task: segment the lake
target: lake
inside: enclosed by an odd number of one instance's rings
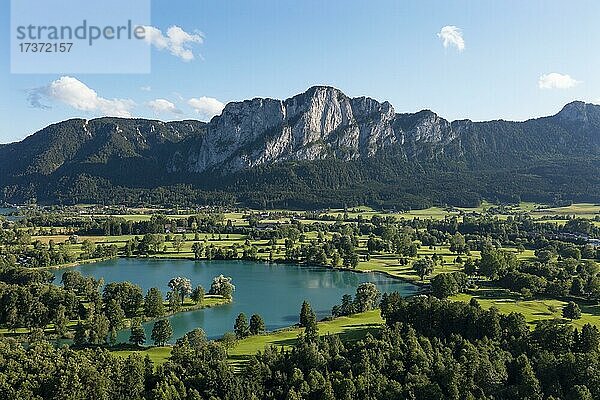
[[[71,267],[86,275],[104,279],[106,283],[118,281],[129,281],[142,287],[145,293],[150,287],[159,287],[165,296],[168,290],[168,282],[172,277],[182,276],[190,279],[193,287],[201,284],[208,293],[213,277],[221,274],[231,277],[236,288],[232,304],[177,314],[169,317],[174,331],[172,342],[197,327],[202,328],[210,339],[220,338],[226,331],[232,331],[235,319],[239,313],[244,312],[249,320],[251,314],[258,313],[263,317],[267,330],[273,330],[289,326],[297,323],[302,300],[308,300],[319,319],[331,315],[332,306],[339,303],[343,294],[354,294],[356,287],[364,282],[374,282],[382,293],[397,291],[406,296],[419,292],[417,286],[392,278],[380,273],[360,273],[307,266],[238,261],[206,261],[138,259],[119,258],[107,261]],[[125,343],[128,339],[129,329],[119,333],[118,340]],[[153,322],[145,324],[147,338],[149,343]],[[65,269],[58,269],[54,271],[58,284]]]
[[[8,207],[0,207],[0,215],[5,216],[7,216],[12,213],[18,210],[16,209],[18,208]]]
[[[0,207],[0,216],[10,221],[16,221],[23,218],[23,216],[21,215],[10,215],[13,213],[19,210],[17,208],[9,207]]]

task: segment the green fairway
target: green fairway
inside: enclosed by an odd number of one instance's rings
[[[345,340],[356,340],[362,338],[369,332],[373,332],[380,328],[383,322],[378,309],[346,317],[342,317],[329,321],[318,322],[319,331],[319,335],[338,334]],[[272,346],[288,348],[297,340],[298,336],[303,330],[302,328],[289,328],[260,335],[252,336],[239,341],[234,348],[229,351],[229,358],[231,362],[238,365],[251,356],[262,350],[267,346]],[[166,346],[164,347],[151,347],[138,350],[118,350],[113,352],[114,354],[125,357],[133,353],[139,353],[143,356],[147,355],[155,362],[160,364],[166,361],[170,355],[171,347]]]
[[[454,211],[449,211],[445,209],[438,207],[430,207],[430,208],[419,210],[413,210],[409,211],[399,214],[400,218],[410,219],[416,218],[423,219],[431,219],[438,220],[443,219],[449,216],[458,215],[458,212]]]
[[[136,353],[140,354],[144,357],[149,356],[152,361],[156,364],[161,364],[165,362],[170,357],[171,351],[171,347],[167,346],[162,347],[151,347],[143,349],[137,350],[121,350],[113,351],[112,353],[119,356],[123,357],[127,357],[131,354]]]
[[[538,299],[524,300],[517,294],[511,293],[502,289],[481,289],[472,294],[461,294],[451,297],[452,300],[469,302],[472,297],[476,298],[480,305],[484,308],[496,307],[500,312],[505,313],[517,312],[523,314],[527,322],[532,326],[543,320],[553,319],[557,318],[562,319],[562,309],[567,303],[563,301],[554,299]],[[588,305],[580,304],[582,315],[580,319],[572,321],[573,326],[580,328],[587,323],[600,327],[600,306],[596,305]]]
[[[346,339],[355,339],[363,337],[366,333],[380,326],[383,322],[379,310],[374,310],[363,313],[357,314],[347,317],[341,317],[328,321],[318,322],[319,335],[335,334],[339,334]],[[252,336],[239,341],[235,347],[229,353],[230,358],[234,360],[242,358],[246,358],[269,345],[281,347],[287,347],[294,343],[299,335],[303,330],[302,328],[291,328],[260,335]]]

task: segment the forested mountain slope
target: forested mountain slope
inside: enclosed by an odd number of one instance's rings
[[[578,102],[567,104],[557,115],[520,122],[503,121],[475,122],[464,120],[450,122],[427,110],[411,114],[397,114],[391,104],[363,97],[352,99],[333,87],[317,86],[286,100],[257,98],[228,104],[221,115],[206,123],[195,121],[165,122],[139,119],[101,118],[92,120],[74,119],[51,125],[19,142],[0,146],[0,185],[3,201],[20,202],[36,199],[40,202],[107,202],[130,203],[158,202],[166,204],[240,202],[257,206],[299,206],[312,207],[363,204],[404,208],[439,204],[472,205],[483,199],[510,201],[522,199],[544,201],[600,201],[600,106]]]

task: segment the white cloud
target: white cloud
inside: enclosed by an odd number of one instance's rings
[[[177,108],[175,104],[165,99],[156,99],[146,103],[148,107],[149,107],[157,114],[167,113],[182,114],[182,111]]]
[[[141,85],[140,90],[144,91],[149,92],[152,90],[151,86],[142,86]]]
[[[205,118],[208,119],[212,118],[213,116],[221,114],[222,111],[225,105],[217,99],[203,96],[199,98],[192,98],[188,100],[188,105],[192,107],[196,112]]]
[[[186,32],[181,28],[177,26],[171,26],[164,36],[160,29],[150,26],[144,26],[145,30],[145,40],[159,50],[167,49],[172,54],[180,58],[184,61],[190,61],[195,58],[190,46],[195,43],[202,44],[203,42],[203,37],[201,33],[195,33],[193,34]]]
[[[462,33],[461,29],[455,26],[444,26],[441,30],[437,35],[438,37],[442,39],[443,45],[446,49],[451,46],[455,46],[460,53],[465,49],[465,42]]]
[[[96,113],[108,116],[127,117],[131,117],[131,110],[135,104],[131,99],[108,99],[101,97],[92,89],[77,79],[69,76],[63,76],[46,86],[34,89],[29,94],[29,100],[31,105],[37,108],[50,108],[42,103],[43,99],[62,103],[78,110]]]
[[[539,77],[538,84],[539,89],[566,89],[571,88],[577,85],[582,82],[573,78],[567,74],[563,74],[552,72],[553,73],[544,74]]]

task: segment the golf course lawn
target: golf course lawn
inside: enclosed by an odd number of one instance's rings
[[[527,323],[533,328],[539,321],[558,318],[562,320],[562,309],[567,303],[563,301],[554,299],[537,299],[525,300],[521,299],[519,295],[498,289],[480,289],[471,294],[459,294],[450,298],[454,300],[468,302],[471,298],[475,297],[481,306],[486,309],[494,306],[502,313],[507,314],[513,312],[517,312],[523,314]],[[574,327],[581,329],[581,327],[587,323],[600,327],[600,306],[579,304],[582,312],[580,319],[571,321]]]
[[[355,340],[364,337],[368,332],[372,332],[378,329],[383,322],[378,309],[346,317],[341,317],[334,320],[318,322],[319,335],[338,334],[345,340]],[[239,341],[234,348],[229,350],[229,358],[232,363],[239,365],[257,352],[269,345],[280,347],[288,348],[296,341],[298,336],[303,330],[302,328],[289,328],[260,335],[252,336]],[[148,355],[152,361],[159,364],[164,363],[170,355],[171,347],[166,346],[164,347],[153,347],[141,350],[125,350],[113,351],[114,354],[126,357],[133,353],[141,353],[143,356]]]
[[[560,300],[548,299],[542,299],[522,300],[518,295],[496,289],[480,289],[472,294],[460,294],[452,297],[451,300],[469,302],[474,296],[483,308],[497,307],[501,313],[517,312],[523,314],[527,322],[532,329],[539,321],[557,318],[562,318],[562,309],[566,303]],[[319,335],[339,334],[344,341],[361,339],[369,332],[376,332],[384,322],[380,315],[379,309],[326,321],[318,322]],[[269,345],[277,347],[290,348],[304,329],[296,327],[291,327],[285,329],[249,337],[238,341],[234,348],[229,350],[229,359],[232,364],[239,366],[246,360]],[[165,362],[170,355],[171,347],[152,347],[141,350],[126,350],[114,351],[114,353],[125,357],[134,352],[149,356],[152,361],[159,364]],[[591,306],[581,305],[582,315],[580,319],[572,321],[573,326],[580,329],[584,324],[589,323],[600,327],[600,306]]]

